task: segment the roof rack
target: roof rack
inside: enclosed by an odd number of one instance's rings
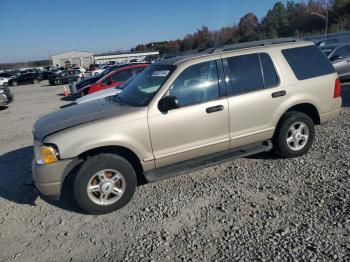
[[[269,39],[257,41],[241,43],[228,45],[220,46],[222,47],[212,48],[209,53],[214,53],[226,51],[232,51],[242,49],[257,47],[263,46],[267,46],[281,44],[287,43],[298,42],[299,40],[292,38],[288,37],[290,38]]]

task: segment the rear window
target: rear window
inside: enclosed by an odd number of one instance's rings
[[[321,76],[330,74],[335,72],[334,68],[326,56],[314,45],[309,46],[287,49],[282,50],[282,53],[286,59],[293,71],[298,80],[303,80]]]

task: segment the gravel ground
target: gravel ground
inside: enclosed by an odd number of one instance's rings
[[[180,177],[139,187],[131,203],[121,210],[104,216],[93,216],[81,214],[75,203],[67,198],[60,202],[47,202],[38,197],[32,188],[24,186],[23,182],[31,175],[32,143],[31,129],[37,118],[68,103],[62,96],[62,86],[50,87],[44,82],[38,85],[17,86],[11,89],[15,96],[15,102],[0,112],[0,261],[16,260],[23,261],[111,260],[140,261],[176,261],[293,260],[350,261],[350,85],[343,88],[344,105],[341,115],[337,120],[317,128],[316,140],[311,152],[300,158],[285,160],[278,159],[271,154],[263,154],[229,162]]]

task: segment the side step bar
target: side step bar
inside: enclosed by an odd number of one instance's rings
[[[226,162],[230,160],[241,158],[260,153],[267,152],[271,150],[273,146],[270,140],[262,142],[227,150],[209,155],[185,161],[171,165],[154,169],[146,172],[143,174],[148,182],[154,182],[179,176],[211,166],[220,164]]]

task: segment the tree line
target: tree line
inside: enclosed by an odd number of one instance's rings
[[[309,35],[325,34],[326,22],[325,20],[328,16],[328,33],[350,30],[350,0],[311,0],[307,2],[299,2],[289,1],[285,4],[281,2],[277,2],[272,9],[268,10],[265,16],[259,20],[254,13],[248,13],[241,18],[238,24],[234,24],[230,26],[223,27],[217,30],[209,30],[208,26],[203,26],[194,33],[186,35],[183,39],[179,39],[168,41],[154,42],[146,44],[140,44],[130,50],[133,51],[143,51],[158,50],[161,54],[198,49],[204,49],[221,45],[274,38],[289,37],[295,37],[300,38]]]

